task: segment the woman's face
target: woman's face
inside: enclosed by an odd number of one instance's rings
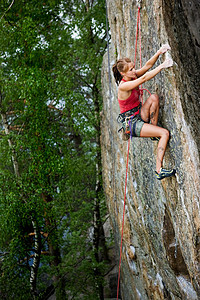
[[[129,64],[128,62],[128,66],[127,71],[122,74],[122,75],[132,79],[136,79],[137,78],[135,68],[133,67],[135,67],[133,62],[130,62]]]

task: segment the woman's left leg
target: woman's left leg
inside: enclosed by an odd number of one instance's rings
[[[163,178],[172,176],[174,175],[176,171],[175,169],[169,170],[163,169],[162,166],[164,156],[169,138],[169,131],[163,128],[150,124],[148,124],[144,123],[141,129],[140,133],[140,137],[159,137],[160,139],[158,145],[157,151],[156,166],[156,175],[158,180],[162,180]]]
[[[148,123],[151,122],[152,125],[157,125],[158,121],[159,107],[159,98],[157,94],[152,94],[145,102],[141,109],[141,117],[144,121]]]
[[[169,131],[163,128],[156,126],[151,125],[153,124],[145,124],[147,123],[143,124],[140,134],[140,137],[159,137],[160,139],[158,145],[157,152],[156,165],[156,169],[157,173],[159,173],[161,168],[162,168],[162,164],[164,156],[169,138]]]

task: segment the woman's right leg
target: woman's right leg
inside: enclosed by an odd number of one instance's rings
[[[158,143],[157,154],[156,165],[156,169],[157,173],[160,173],[160,169],[161,169],[164,156],[169,138],[169,131],[166,129],[153,125],[145,123],[143,125],[140,133],[140,137],[160,137],[160,139]]]
[[[145,102],[142,107],[141,110],[141,117],[144,121],[148,123],[151,122],[152,125],[157,125],[158,121],[159,107],[159,98],[157,94],[152,94]]]

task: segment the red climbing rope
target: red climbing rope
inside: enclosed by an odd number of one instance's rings
[[[120,250],[119,267],[118,276],[117,295],[117,300],[118,300],[119,295],[120,277],[121,261],[122,251],[123,237],[124,221],[125,211],[126,197],[126,193],[128,169],[129,152],[130,144],[130,140],[132,139],[129,139],[128,146],[127,154],[126,171],[125,183],[124,196],[124,200],[123,215],[122,226],[121,241]],[[141,35],[140,16],[140,7],[138,7],[137,23],[136,36],[135,47],[135,51],[134,66],[136,62],[137,47],[138,35],[138,28],[139,30],[139,36],[140,60],[140,69],[142,66],[141,47]],[[142,85],[140,89],[141,93],[142,104],[143,106],[143,90],[144,90],[148,91],[151,96],[151,93],[146,89],[142,89]]]

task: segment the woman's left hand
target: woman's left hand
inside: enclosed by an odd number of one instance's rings
[[[168,51],[169,50],[171,50],[171,46],[170,48],[169,44],[163,44],[165,45],[161,45],[163,46],[158,50],[160,54],[162,54]]]
[[[160,66],[163,68],[168,68],[173,66],[173,60],[170,58],[166,59],[165,60]]]

